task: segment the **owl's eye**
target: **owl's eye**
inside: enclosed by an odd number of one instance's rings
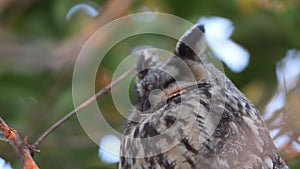
[[[179,93],[176,93],[168,97],[167,102],[168,103],[172,101],[177,104],[181,102],[181,92],[177,92]]]
[[[176,104],[179,104],[181,102],[181,98],[182,94],[186,92],[186,91],[185,89],[181,89],[179,88],[174,90],[167,92],[169,93],[166,93],[167,98],[166,102],[168,103],[173,102]]]

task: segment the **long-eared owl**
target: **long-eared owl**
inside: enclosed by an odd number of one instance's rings
[[[121,169],[187,169],[191,168],[208,169],[270,169],[289,168],[273,143],[268,130],[259,112],[255,107],[234,85],[227,77],[212,64],[207,62],[205,55],[207,48],[205,36],[205,29],[203,25],[196,24],[181,37],[177,44],[172,57],[164,63],[148,60],[142,54],[137,65],[137,77],[136,88],[137,94],[136,105],[127,123],[121,147],[121,157],[119,167]]]

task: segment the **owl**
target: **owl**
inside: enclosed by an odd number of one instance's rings
[[[237,88],[226,76],[207,60],[209,49],[206,44],[204,25],[196,24],[179,39],[172,56],[164,63],[148,59],[142,53],[137,64],[136,99],[136,103],[131,114],[128,118],[121,145],[121,149],[119,169],[223,169],[285,169],[289,168],[272,141],[268,130],[259,112],[251,102]]]

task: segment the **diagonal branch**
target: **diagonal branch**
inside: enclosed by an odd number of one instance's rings
[[[40,136],[35,142],[32,146],[35,148],[36,148],[40,145],[42,141],[46,139],[48,135],[54,131],[54,130],[60,126],[66,121],[72,117],[78,112],[89,105],[95,101],[96,101],[96,99],[105,94],[113,87],[119,83],[133,72],[135,71],[137,66],[136,65],[132,67],[120,76],[118,78],[102,89],[93,96],[88,99],[80,105],[74,109],[55,123]],[[143,55],[147,55],[148,56],[144,56],[145,60],[149,59],[154,55],[156,54],[156,50],[152,50],[151,52],[143,52]]]
[[[52,132],[67,120],[71,118],[73,116],[78,112],[87,106],[92,103],[99,97],[105,94],[114,86],[120,82],[133,72],[135,69],[135,67],[133,67],[127,71],[110,84],[105,87],[87,100],[66,115],[58,121],[55,123],[38,138],[33,145],[33,147],[38,147],[43,140]]]

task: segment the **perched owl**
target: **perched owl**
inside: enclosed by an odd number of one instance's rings
[[[254,106],[234,85],[224,74],[211,64],[207,62],[206,55],[205,29],[203,25],[196,24],[181,37],[176,46],[173,56],[165,64],[157,61],[146,60],[142,54],[137,66],[137,77],[136,88],[137,94],[136,105],[128,120],[121,146],[121,158],[119,166],[120,169],[242,169],[285,169],[289,168],[273,143],[268,130],[259,112]]]

